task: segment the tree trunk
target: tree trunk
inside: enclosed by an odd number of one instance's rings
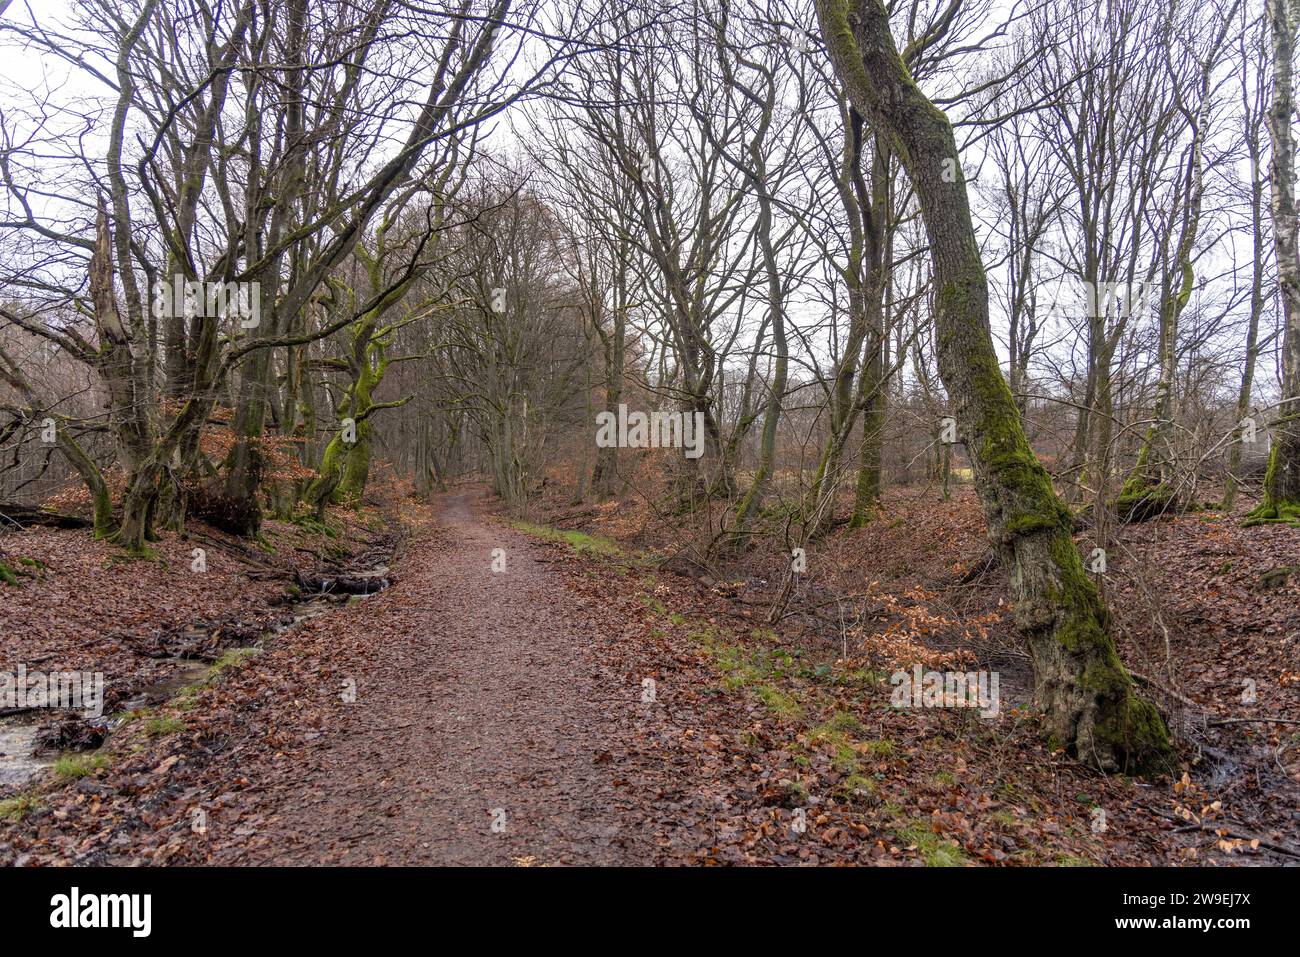
[[[1295,196],[1294,141],[1291,125],[1294,109],[1292,62],[1294,53],[1296,26],[1289,0],[1267,0],[1266,11],[1272,44],[1273,88],[1267,126],[1272,147],[1270,163],[1271,209],[1274,227],[1274,241],[1284,322],[1282,394],[1284,398],[1272,427],[1273,442],[1266,474],[1263,500],[1250,516],[1251,522],[1282,521],[1300,523],[1300,327],[1300,261],[1297,248],[1298,221]]]
[[[1049,734],[1077,757],[1108,771],[1168,768],[1171,750],[1165,726],[1153,706],[1137,697],[1108,632],[1107,614],[1095,587],[1087,577],[1072,538],[1073,516],[1054,493],[1049,476],[1027,443],[1012,395],[1000,370],[989,327],[987,279],[975,235],[963,176],[946,183],[944,173],[960,163],[951,124],[912,81],[895,47],[886,10],[879,0],[816,0],[817,15],[832,62],[853,103],[881,129],[889,132],[918,197],[931,248],[935,294],[935,334],[941,374],[974,467],[976,484],[994,546],[1010,569],[1017,625],[1027,634],[1035,667],[1036,693]]]
[[[1251,191],[1252,233],[1254,256],[1252,272],[1251,302],[1247,333],[1245,361],[1236,408],[1236,433],[1230,449],[1222,508],[1230,512],[1236,503],[1237,475],[1241,466],[1244,420],[1250,412],[1255,367],[1259,351],[1258,340],[1259,324],[1264,305],[1263,284],[1264,259],[1263,216],[1263,186],[1257,125],[1252,123],[1248,129],[1246,144],[1250,157],[1252,184]]]
[[[734,543],[741,544],[746,538],[754,515],[761,507],[774,470],[777,434],[788,378],[789,353],[785,322],[784,297],[775,247],[771,238],[772,216],[772,201],[763,178],[764,170],[754,150],[756,173],[750,173],[759,195],[760,210],[757,230],[768,280],[768,304],[775,350],[775,357],[768,401],[765,411],[758,466],[750,488],[737,509]]]
[[[882,471],[886,405],[886,378],[883,348],[885,342],[882,304],[878,300],[872,307],[877,320],[868,342],[869,352],[864,363],[862,377],[862,445],[850,528],[865,527],[880,500],[882,489]]]

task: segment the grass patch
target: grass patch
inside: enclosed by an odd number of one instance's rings
[[[756,694],[767,708],[779,716],[789,718],[799,717],[802,713],[802,709],[794,697],[769,684],[762,684],[755,688]]]
[[[180,690],[172,699],[170,703],[172,707],[184,711],[192,709],[197,703],[198,695],[217,681],[222,673],[229,668],[238,667],[249,658],[262,653],[262,648],[255,646],[227,649],[210,667],[206,674],[198,680]]]
[[[854,747],[848,744],[841,744],[836,747],[835,756],[832,762],[833,769],[842,774],[852,774],[858,771],[860,757]]]
[[[866,754],[873,757],[886,757],[892,755],[895,750],[895,743],[889,738],[880,739],[863,742],[858,746],[861,751]]]
[[[621,546],[609,539],[573,530],[566,530],[524,521],[514,521],[510,523],[514,529],[530,536],[567,545],[578,555],[615,560],[622,560],[628,557]]]
[[[640,595],[639,599],[645,607],[657,615],[666,617],[668,613],[666,606],[661,602],[652,596],[646,595]]]
[[[15,822],[20,820],[37,806],[38,802],[37,798],[29,794],[24,794],[0,801],[0,821],[10,821]]]
[[[896,831],[895,836],[905,846],[916,846],[927,866],[936,867],[945,867],[964,866],[968,861],[968,857],[961,848],[943,839],[932,831],[924,822],[915,822]]]
[[[53,765],[55,776],[62,780],[74,780],[88,775],[99,769],[107,767],[109,763],[108,756],[100,754],[91,755],[67,755],[59,758]]]
[[[877,790],[877,783],[869,777],[855,773],[847,776],[840,784],[840,790],[850,798],[874,795]]]
[[[796,672],[794,657],[789,652],[778,649],[750,649],[720,641],[715,629],[707,628],[691,635],[715,668],[722,673],[722,687],[729,691],[750,688],[768,709],[779,717],[794,718],[803,715],[803,710],[795,696],[780,689],[772,682],[779,682]]]
[[[228,649],[215,661],[210,672],[204,680],[208,684],[214,680],[225,670],[239,665],[249,658],[261,653],[261,649],[254,646]]]
[[[831,732],[838,732],[846,734],[863,734],[866,729],[854,715],[841,709],[836,709],[828,720],[822,727]]]
[[[158,736],[184,731],[186,727],[185,722],[175,716],[166,715],[149,718],[144,725],[144,732],[151,737]]]

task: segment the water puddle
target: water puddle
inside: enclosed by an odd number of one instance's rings
[[[168,673],[166,677],[145,687],[140,693],[122,702],[119,711],[126,712],[160,703],[173,697],[184,688],[200,680],[209,672],[212,664],[200,660],[178,659],[177,666]]]

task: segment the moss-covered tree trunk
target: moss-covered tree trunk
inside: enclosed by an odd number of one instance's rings
[[[993,543],[1010,570],[1017,625],[1027,634],[1035,668],[1037,700],[1045,712],[1047,731],[1080,759],[1109,771],[1167,766],[1170,750],[1167,732],[1154,707],[1136,696],[1131,680],[1119,661],[1099,594],[1086,574],[1071,535],[1073,516],[1055,494],[1047,473],[1028,445],[1012,395],[1000,370],[989,327],[987,279],[977,243],[951,124],[914,84],[895,47],[886,10],[879,0],[816,0],[822,34],[836,71],[855,105],[880,129],[888,132],[916,191],[930,243],[935,291],[935,332],[940,372],[974,466],[977,487]]]
[[[353,327],[351,367],[353,379],[346,389],[337,410],[342,421],[341,428],[328,443],[316,478],[307,489],[304,498],[321,517],[327,502],[357,506],[361,503],[367,486],[372,457],[372,415],[382,409],[403,404],[405,400],[377,404],[372,395],[387,371],[387,331],[375,331],[377,317],[368,314]]]
[[[1295,48],[1296,20],[1292,4],[1286,0],[1267,0],[1266,11],[1272,48],[1273,88],[1267,123],[1272,148],[1270,162],[1271,209],[1280,293],[1284,316],[1282,390],[1284,398],[1272,427],[1272,446],[1265,479],[1264,498],[1250,516],[1252,521],[1300,521],[1300,262],[1297,245],[1298,219],[1295,192],[1295,143],[1291,124],[1295,109],[1292,62]]]

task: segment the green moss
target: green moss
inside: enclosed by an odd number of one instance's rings
[[[106,486],[102,486],[93,495],[94,535],[95,540],[109,540],[117,533],[117,526],[112,517],[112,503],[110,494]]]
[[[1053,530],[1059,528],[1060,524],[1057,516],[1031,513],[1022,513],[1013,516],[1004,523],[1003,530],[1004,541],[1010,542],[1015,539]]]
[[[1121,763],[1120,770],[1143,775],[1170,774],[1175,768],[1176,760],[1163,719],[1152,704],[1137,697],[1128,691],[1114,708],[1097,720],[1093,732],[1095,739],[1114,753]]]
[[[1140,522],[1167,513],[1177,505],[1174,490],[1163,482],[1152,482],[1140,475],[1134,475],[1128,479],[1112,506],[1120,520],[1127,523]]]
[[[305,514],[293,517],[293,523],[310,533],[321,535],[331,538],[338,538],[340,533],[338,529],[327,522],[316,519],[314,515]]]
[[[1270,452],[1264,480],[1264,497],[1260,504],[1247,515],[1243,527],[1250,527],[1261,524],[1274,523],[1296,525],[1300,526],[1300,503],[1279,498],[1277,490],[1282,442],[1275,442]]]
[[[1300,566],[1280,566],[1260,574],[1259,581],[1259,590],[1264,591],[1272,590],[1284,586],[1293,573],[1300,571]]]

